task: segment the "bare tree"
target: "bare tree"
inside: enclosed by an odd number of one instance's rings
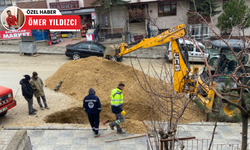
[[[181,120],[186,122],[187,113],[186,116],[184,114],[187,109],[192,109],[189,104],[191,103],[194,98],[194,96],[189,97],[185,94],[176,93],[174,89],[173,70],[172,64],[168,64],[163,60],[150,60],[148,67],[146,69],[142,67],[140,60],[138,58],[138,63],[140,67],[139,67],[142,72],[142,75],[138,74],[134,69],[135,76],[136,76],[136,80],[142,89],[147,92],[150,97],[146,103],[151,107],[151,111],[149,112],[151,116],[151,120],[148,122],[144,122],[149,131],[154,134],[154,138],[155,148],[159,149],[163,147],[167,150],[173,150],[179,148],[184,148],[183,142],[180,140],[178,140],[177,127]],[[160,65],[161,69],[157,71],[154,65]],[[134,63],[131,59],[131,64],[133,68],[134,68]],[[192,137],[186,137],[188,139]],[[195,76],[197,74],[192,74]],[[141,78],[139,77],[144,76]]]
[[[249,44],[250,46],[249,39],[243,34],[245,33],[243,28],[241,28],[242,23],[235,27],[233,29],[227,40],[223,38],[217,33],[216,34],[214,27],[209,24],[204,17],[203,17],[196,11],[192,13],[194,13],[204,20],[204,21],[209,27],[212,32],[217,36],[220,41],[221,39],[221,44],[227,47],[229,51],[220,50],[218,64],[214,65],[214,72],[212,75],[211,70],[207,70],[210,79],[210,86],[209,88],[213,90],[217,98],[219,98],[219,102],[224,105],[223,109],[227,109],[227,108],[231,107],[232,111],[228,110],[229,114],[225,114],[228,116],[233,116],[240,115],[240,119],[242,120],[242,138],[241,149],[246,150],[247,148],[248,119],[250,110],[248,106],[249,104],[249,94],[248,90],[250,87],[248,78],[250,74],[248,64],[249,63],[248,58],[244,57],[249,55]],[[230,86],[225,86],[226,82],[223,86],[221,90],[216,89],[213,85],[213,82],[218,82],[212,79],[219,78],[223,77],[228,77],[228,81],[224,81],[229,82]],[[229,43],[232,36],[232,34],[236,28],[240,28],[243,35],[240,42]],[[233,11],[239,11],[238,9]]]

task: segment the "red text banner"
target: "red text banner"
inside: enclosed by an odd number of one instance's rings
[[[17,39],[22,37],[20,36],[32,36],[31,30],[30,29],[24,30],[25,29],[21,29],[19,30],[10,30],[0,31],[1,40],[2,39]]]
[[[69,29],[74,30],[72,29],[79,30],[81,27],[80,16],[76,15],[66,15],[60,16],[50,15],[52,16],[44,15],[36,15],[38,16],[32,15],[26,15],[25,18],[25,23],[22,29],[46,29],[57,30],[61,29],[65,30]]]

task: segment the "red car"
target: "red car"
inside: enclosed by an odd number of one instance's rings
[[[9,110],[16,106],[16,102],[13,97],[13,93],[12,89],[7,88],[2,86],[0,86],[0,117],[3,116],[5,116],[7,114],[8,110]]]

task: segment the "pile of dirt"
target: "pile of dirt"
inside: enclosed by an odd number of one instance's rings
[[[93,88],[96,92],[96,94],[100,99],[102,106],[101,121],[111,120],[115,120],[114,115],[111,111],[110,100],[110,94],[112,89],[116,88],[119,83],[125,83],[125,89],[123,90],[124,98],[124,103],[123,108],[126,112],[126,120],[130,119],[135,120],[134,122],[138,123],[138,121],[146,120],[150,120],[150,112],[152,107],[148,101],[150,98],[148,94],[142,89],[138,83],[137,77],[141,79],[145,77],[140,70],[135,70],[131,67],[118,62],[111,61],[103,58],[97,57],[89,57],[87,58],[81,59],[67,62],[63,65],[50,77],[46,80],[46,84],[45,86],[53,90],[60,80],[63,82],[58,92],[61,92],[72,97],[78,101],[74,102],[75,103],[75,107],[79,107],[79,109],[73,108],[69,109],[73,113],[63,113],[63,111],[58,113],[57,117],[51,117],[54,119],[47,119],[46,123],[47,122],[56,122],[61,123],[65,122],[78,123],[83,123],[79,118],[84,118],[84,120],[88,120],[82,109],[82,100],[88,93],[89,88]],[[182,121],[185,122],[200,121],[201,117],[196,118],[196,112],[190,109],[185,112],[184,116],[187,120]],[[135,126],[130,122],[126,123],[127,132],[133,133],[137,133],[145,131],[138,128],[132,128],[129,126]],[[158,79],[147,76],[146,77],[149,78],[152,85],[156,85],[160,83]],[[72,120],[68,120],[71,115],[79,116]],[[191,105],[190,108],[196,108]],[[50,114],[53,116],[54,114]],[[62,118],[58,119],[55,118]]]
[[[122,124],[122,128],[123,128],[127,131],[132,134],[137,134],[146,133],[147,131],[145,124],[144,125],[142,121],[141,121],[130,119],[126,119],[126,121]]]

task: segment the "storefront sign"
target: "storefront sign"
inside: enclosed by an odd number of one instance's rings
[[[107,26],[109,25],[108,14],[104,14],[103,17],[104,25]]]
[[[32,36],[31,30],[29,29],[25,30],[10,30],[0,31],[1,39],[17,39],[22,37],[20,36]]]
[[[65,10],[76,9],[80,9],[79,5],[79,1],[67,1],[63,2],[56,2],[50,3],[49,2],[50,8],[55,8],[59,10]]]
[[[96,14],[97,13],[93,12],[91,14],[92,19],[96,19]]]

